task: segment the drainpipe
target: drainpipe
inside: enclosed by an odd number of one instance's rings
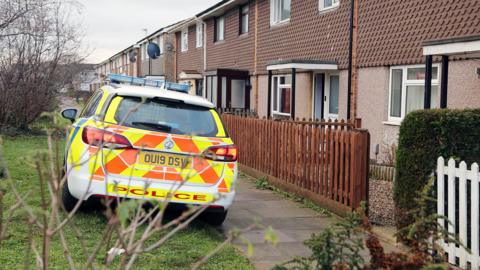
[[[295,119],[295,112],[296,94],[296,69],[294,68],[292,68],[291,73],[291,92],[292,90],[291,97],[292,95],[291,102],[291,116],[294,121]]]
[[[203,40],[204,62],[202,75],[203,77],[203,91],[202,96],[206,98],[207,97],[206,92],[207,94],[207,79],[204,75],[207,68],[207,24],[203,19],[202,21],[203,29],[202,34],[203,32]]]
[[[272,70],[268,70],[268,91],[267,96],[268,94],[267,111],[267,118],[270,118],[271,114],[271,105],[272,93],[271,95],[272,89]]]
[[[427,55],[426,58],[425,77],[425,81],[424,100],[424,109],[430,109],[431,107],[431,94],[432,66],[432,55]]]
[[[448,75],[449,71],[448,72],[449,64],[449,60],[448,55],[444,55],[442,56],[441,75],[440,96],[441,97],[440,102],[440,108],[444,109],[447,108],[448,79]]]
[[[354,16],[355,0],[351,0],[350,3],[350,16],[349,29],[349,33],[348,64],[348,72],[347,93],[347,120],[351,120],[351,111],[352,89],[352,84],[353,56],[353,44]]]
[[[258,9],[258,0],[255,0],[255,13],[254,28],[255,26],[254,35],[254,67],[255,87],[255,91],[254,95],[255,103],[255,108],[258,113],[258,101],[259,91],[260,91],[258,87],[258,72],[257,68],[258,60],[258,22],[259,18]]]
[[[173,45],[172,43],[172,48],[173,48],[171,53],[173,53],[173,61],[174,69],[173,67],[174,72],[173,77],[174,75],[174,81],[177,82],[178,82],[178,77],[177,79],[178,74],[177,69],[178,68],[177,64],[177,60],[178,56],[177,55],[178,51],[177,44],[177,37],[176,32],[172,32],[174,33],[169,33],[169,35],[173,35],[172,39]]]
[[[151,75],[152,62],[152,58],[150,56],[149,59],[149,70],[148,75]],[[148,54],[148,45],[150,44],[150,40],[148,40],[147,43],[147,56]]]

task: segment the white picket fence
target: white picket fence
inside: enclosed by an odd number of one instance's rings
[[[480,181],[479,166],[477,163],[473,163],[468,171],[466,162],[462,161],[457,169],[455,160],[450,159],[446,167],[444,157],[439,157],[437,161],[437,210],[439,215],[443,216],[447,216],[450,223],[447,225],[449,233],[456,233],[456,227],[459,232],[457,235],[461,243],[471,249],[471,254],[464,248],[453,243],[442,242],[444,249],[448,254],[448,262],[455,265],[458,257],[460,267],[466,269],[469,262],[472,269],[478,270],[480,265],[479,246],[479,203],[479,185]],[[445,226],[445,220],[439,219],[440,226]],[[458,212],[459,217],[456,216]]]

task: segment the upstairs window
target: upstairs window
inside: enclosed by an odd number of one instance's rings
[[[181,31],[181,51],[184,52],[188,51],[188,28],[186,28]]]
[[[319,7],[320,11],[325,10],[326,10],[337,7],[339,6],[340,0],[320,0],[319,3]]]
[[[240,19],[239,32],[240,36],[242,34],[248,33],[249,29],[249,8],[248,4],[245,5],[240,7]]]
[[[199,48],[203,46],[203,23],[201,22],[197,22],[196,29],[196,47]]]
[[[163,54],[164,50],[163,43],[163,35],[162,35],[158,37],[158,45],[160,50],[160,54]]]
[[[215,17],[215,28],[214,26],[215,31],[214,36],[214,40],[215,42],[222,41],[225,39],[225,16]]]
[[[273,25],[288,21],[290,19],[291,7],[291,0],[270,0],[270,21],[271,25]]]
[[[142,46],[142,59],[144,60],[149,59],[148,52],[148,43],[144,43]]]
[[[389,109],[388,118],[389,122],[398,123],[410,112],[416,110],[424,109],[424,100],[425,66],[410,66],[408,67],[392,67],[390,73]],[[432,72],[431,108],[435,108],[439,106],[439,93],[438,66],[433,66]]]
[[[148,46],[150,42],[146,42],[148,43],[145,43],[145,48],[144,46],[145,50],[145,55],[146,59],[149,59],[150,58],[148,54]]]

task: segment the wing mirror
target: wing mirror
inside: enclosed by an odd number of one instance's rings
[[[69,120],[73,123],[74,122],[77,115],[77,109],[67,109],[61,112],[62,116],[62,117]]]

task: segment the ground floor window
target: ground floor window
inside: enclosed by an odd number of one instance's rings
[[[424,108],[425,78],[425,66],[408,66],[406,67],[392,67],[390,71],[389,108],[388,120],[392,122],[399,122],[411,111],[422,109]],[[435,108],[439,106],[439,93],[438,66],[433,66],[432,72],[431,108]]]
[[[272,77],[272,110],[273,114],[290,116],[291,112],[291,99],[292,101],[291,92],[291,75],[277,75]]]
[[[206,79],[206,98],[210,101],[217,107],[217,77],[215,76],[207,76]]]
[[[203,96],[203,79],[197,79],[196,81],[195,79],[196,95],[199,96]]]
[[[329,96],[328,98],[329,102],[328,111],[329,115],[338,115],[339,111],[339,75],[332,75],[328,77],[330,78],[329,85]]]

